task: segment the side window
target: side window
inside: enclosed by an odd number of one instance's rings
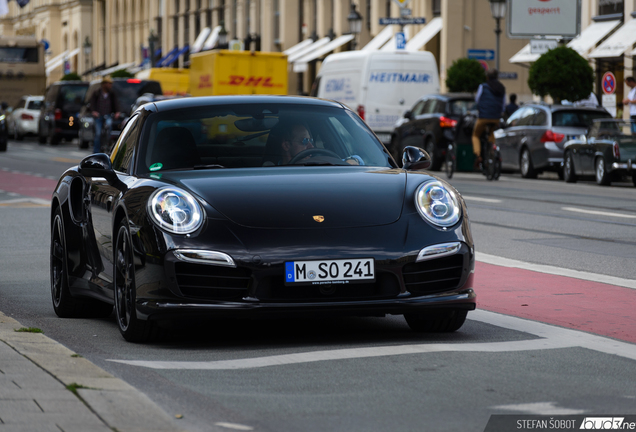
[[[527,108],[522,114],[519,120],[518,125],[519,126],[528,126],[533,124],[533,120],[536,112],[537,112],[537,110],[533,108]]]
[[[526,107],[527,108],[521,108],[517,110],[510,116],[506,122],[507,127],[510,127],[519,126],[519,122],[523,115],[529,111],[531,109]]]
[[[18,109],[26,107],[25,106],[25,99],[21,99],[14,108],[14,109]]]
[[[533,124],[535,126],[543,126],[547,125],[547,122],[548,118],[547,114],[544,110],[540,109],[538,109],[534,117]]]
[[[426,101],[424,100],[420,100],[422,101],[417,102],[415,106],[413,107],[412,112],[413,116],[416,116],[421,114],[422,112]]]
[[[130,173],[130,168],[135,146],[139,135],[139,116],[133,116],[129,120],[121,134],[111,154],[111,160],[114,170],[126,173]]]
[[[431,99],[427,100],[424,108],[422,114],[428,114],[433,113],[435,112],[435,108],[437,101],[434,99]]]

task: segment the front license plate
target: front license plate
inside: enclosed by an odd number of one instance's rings
[[[374,265],[374,260],[370,258],[363,258],[359,259],[330,260],[318,261],[307,261],[285,262],[285,284],[343,284],[363,281],[367,282],[375,280]]]

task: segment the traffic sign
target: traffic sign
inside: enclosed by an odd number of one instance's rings
[[[379,18],[379,25],[399,25],[420,24],[426,24],[426,18]]]
[[[615,93],[616,89],[616,79],[615,75],[611,72],[606,72],[603,76],[602,81],[602,85],[603,91],[606,95],[610,95]]]
[[[406,40],[405,33],[401,32],[397,32],[395,35],[396,41],[396,49],[400,50],[404,50],[406,45]]]
[[[393,0],[396,4],[402,8],[406,6],[410,1],[411,0]]]
[[[486,60],[494,60],[495,56],[495,52],[494,50],[486,49],[468,49],[467,52],[467,56],[469,59]]]

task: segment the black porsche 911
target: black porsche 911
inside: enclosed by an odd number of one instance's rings
[[[401,169],[373,133],[355,113],[339,103],[310,98],[282,96],[225,96],[179,99],[145,104],[133,113],[110,155],[92,154],[63,174],[53,194],[51,210],[51,289],[54,310],[59,317],[110,316],[114,307],[119,330],[127,341],[145,341],[152,337],[160,321],[191,317],[249,317],[321,314],[368,316],[403,314],[413,331],[446,332],[458,330],[477,301],[473,290],[474,250],[465,203],[455,188],[422,170],[431,165],[429,156],[418,148],[406,147]]]

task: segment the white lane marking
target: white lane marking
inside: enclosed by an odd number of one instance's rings
[[[315,362],[412,354],[421,354],[443,352],[517,352],[521,351],[583,347],[636,360],[636,345],[631,344],[585,333],[485,311],[477,310],[468,314],[470,319],[539,336],[537,339],[519,341],[476,343],[454,343],[397,345],[331,350],[324,350],[254,358],[213,361],[152,361],[107,359],[107,361],[154,369],[214,370],[237,370]]]
[[[487,254],[480,252],[475,252],[476,260],[485,263],[506,267],[517,268],[561,276],[603,283],[627,288],[636,289],[636,280],[631,279],[627,279],[611,276],[569,269],[539,264],[535,264]]]
[[[603,211],[591,210],[583,209],[572,207],[562,207],[562,210],[587,214],[603,216],[611,217],[636,219],[636,215],[631,215],[622,213],[618,213]]]
[[[466,200],[483,202],[490,203],[500,203],[503,201],[499,199],[485,198],[472,196],[462,195],[462,197]]]
[[[214,425],[235,430],[250,431],[255,429],[253,427],[239,424],[223,422],[218,422]]]
[[[491,409],[513,411],[522,412],[527,414],[548,415],[570,415],[585,414],[585,410],[558,407],[555,402],[539,402],[535,403],[516,404],[493,406],[489,408]]]

